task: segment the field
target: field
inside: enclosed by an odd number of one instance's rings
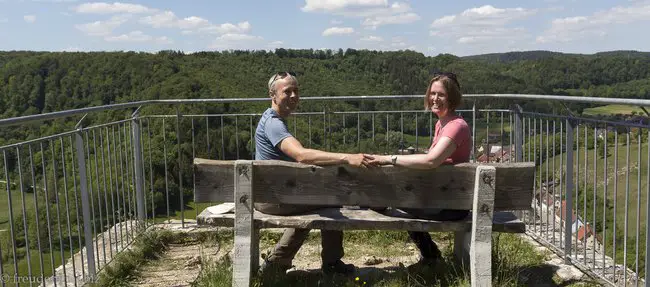
[[[583,110],[583,114],[591,116],[606,115],[614,115],[616,114],[631,115],[633,112],[637,114],[646,114],[641,108],[635,106],[623,105],[606,105],[602,106],[593,108],[588,108]]]

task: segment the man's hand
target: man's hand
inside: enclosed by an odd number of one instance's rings
[[[364,158],[364,154],[350,154],[345,157],[346,162],[350,165],[356,167],[360,167],[365,168],[369,165],[368,164],[367,160]]]
[[[376,155],[368,154],[364,154],[364,161],[370,166],[376,166],[387,165],[391,164],[391,161],[389,156]]]

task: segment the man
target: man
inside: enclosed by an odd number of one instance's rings
[[[256,146],[255,160],[283,160],[318,165],[347,164],[357,167],[367,167],[367,163],[362,154],[351,154],[333,153],[304,148],[300,142],[292,136],[287,127],[285,121],[297,107],[299,101],[298,82],[296,76],[285,72],[280,72],[269,78],[268,89],[272,104],[262,115],[257,127],[255,136]],[[277,244],[262,266],[261,271],[266,272],[270,270],[285,272],[291,267],[291,262],[309,233],[309,229],[286,229],[282,237]],[[321,230],[322,244],[322,271],[326,274],[340,273],[347,274],[354,272],[354,266],[340,261],[344,254],[342,244],[343,236],[342,231],[328,230]],[[256,203],[255,208],[261,212],[276,215],[290,215],[318,209],[319,207],[279,204]]]

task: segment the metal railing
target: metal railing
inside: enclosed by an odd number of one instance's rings
[[[167,220],[177,220],[183,226],[204,207],[193,203],[192,158],[237,159],[254,157],[254,131],[263,109],[237,113],[211,113],[205,108],[233,104],[268,102],[266,98],[242,99],[176,100],[156,100],[94,107],[0,120],[2,129],[29,129],[32,123],[68,122],[74,117],[84,116],[74,128],[35,138],[4,139],[14,142],[0,147],[6,194],[6,203],[0,202],[0,273],[5,274],[0,286],[22,285],[81,285],[92,280],[147,227]],[[647,259],[650,175],[650,126],[644,117],[638,122],[577,117],[560,105],[554,113],[526,111],[516,104],[533,101],[650,106],[650,100],[614,99],[532,95],[464,95],[469,104],[487,100],[509,101],[507,108],[463,109],[458,111],[472,127],[472,160],[484,162],[534,161],[537,167],[533,201],[529,212],[522,214],[530,235],[562,256],[568,262],[612,285],[643,285],[642,279],[648,270]],[[343,110],[331,110],[325,105],[302,109],[287,120],[288,128],[305,146],[333,151],[385,153],[408,152],[409,145],[417,152],[425,152],[431,142],[436,118],[429,112],[413,109],[422,99],[421,95],[402,96],[304,97],[302,102],[357,102],[400,101],[403,107],[389,110],[362,110],[351,104]],[[105,121],[90,118],[108,112],[127,112],[131,116]],[[182,114],[181,108],[202,103],[190,113]],[[160,114],[161,105],[176,112]]]

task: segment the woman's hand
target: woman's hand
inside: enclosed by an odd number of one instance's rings
[[[392,164],[389,156],[377,155],[368,154],[364,154],[364,161],[366,161],[367,162],[369,166],[379,166]]]

